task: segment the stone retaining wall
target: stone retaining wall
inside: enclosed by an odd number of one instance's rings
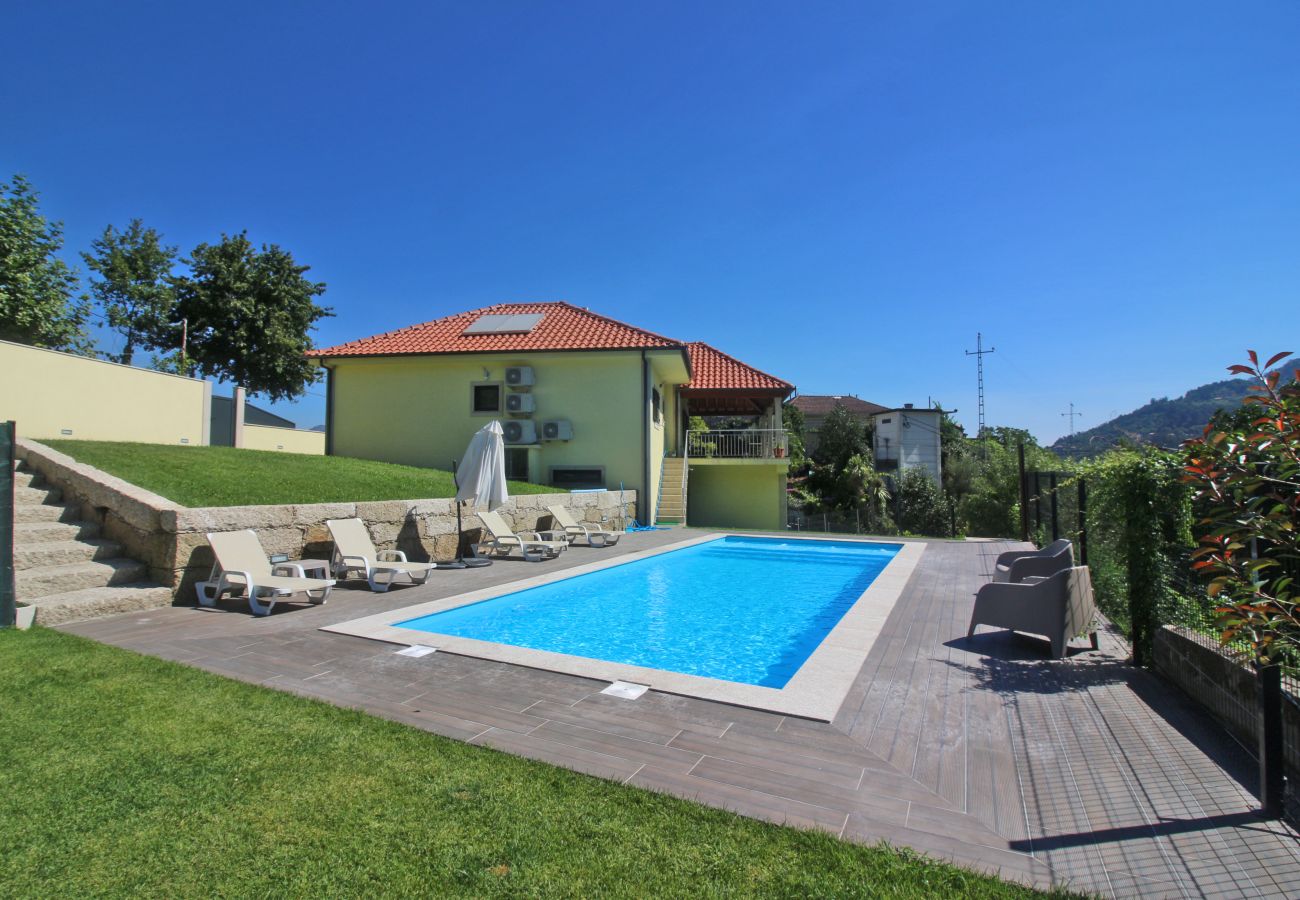
[[[80,504],[82,519],[100,524],[103,536],[122,544],[125,554],[149,565],[152,580],[172,588],[180,602],[190,601],[193,582],[206,578],[213,561],[205,535],[210,532],[255,529],[267,553],[284,553],[293,558],[327,558],[330,542],[325,520],[358,517],[367,523],[377,549],[401,549],[413,560],[450,560],[457,555],[456,513],[453,499],[433,499],[290,505],[186,508],[31,440],[19,440],[17,456],[63,492],[65,503]],[[517,530],[532,530],[552,525],[546,506],[570,506],[577,521],[620,527],[636,517],[636,493],[628,491],[521,495],[512,497],[497,511]],[[481,538],[481,524],[473,513],[463,508],[464,529],[462,550]]]

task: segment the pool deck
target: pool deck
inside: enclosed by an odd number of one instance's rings
[[[885,840],[1037,886],[1059,885],[1104,896],[1300,896],[1300,842],[1294,829],[1255,814],[1254,765],[1248,754],[1199,709],[1154,676],[1125,665],[1122,641],[1103,634],[1100,651],[1078,650],[1063,661],[1048,661],[1044,641],[985,629],[972,640],[965,637],[972,595],[989,577],[996,554],[1015,545],[995,542],[931,542],[891,612],[836,719],[829,724],[653,691],[631,702],[600,694],[601,681],[440,652],[420,658],[399,657],[391,644],[319,630],[324,626],[533,577],[544,567],[562,569],[680,541],[694,533],[678,530],[631,535],[604,551],[577,547],[548,563],[501,562],[487,569],[437,572],[427,585],[377,593],[341,586],[324,607],[281,605],[270,618],[253,618],[237,600],[213,609],[177,607],[64,626],[63,630],[251,682],[360,709],[436,733],[796,827],[823,829],[858,842]]]

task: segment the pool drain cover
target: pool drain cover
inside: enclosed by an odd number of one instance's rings
[[[415,644],[417,645],[411,645],[401,650],[396,651],[397,655],[417,658],[426,656],[436,652],[437,647]]]
[[[620,681],[615,681],[605,688],[600,693],[626,699],[633,700],[638,698],[644,694],[649,688],[647,685],[643,685]]]

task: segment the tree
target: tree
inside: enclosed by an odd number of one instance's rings
[[[135,219],[120,233],[110,224],[99,238],[92,242],[92,253],[82,253],[88,268],[101,277],[90,282],[91,291],[103,309],[108,326],[123,334],[125,341],[121,351],[115,358],[117,362],[130,365],[135,348],[160,349],[176,345],[181,337],[169,322],[176,299],[170,273],[177,255],[176,248],[162,244],[160,236],[153,228],[145,228],[140,219]]]
[[[801,409],[792,402],[784,402],[782,410],[782,417],[783,423],[789,435],[789,449],[790,467],[792,471],[802,471],[807,463],[805,431],[805,418]]]
[[[1278,353],[1261,367],[1257,353],[1249,352],[1250,365],[1233,365],[1229,372],[1253,375],[1257,383],[1244,402],[1253,415],[1234,413],[1218,416],[1206,428],[1202,438],[1188,442],[1186,473],[1205,512],[1196,524],[1199,542],[1192,567],[1209,578],[1209,593],[1219,599],[1224,641],[1249,640],[1261,664],[1275,663],[1300,651],[1300,606],[1294,584],[1300,573],[1300,379],[1282,385],[1280,373],[1267,371],[1291,353]]]
[[[319,319],[334,315],[329,308],[318,306],[312,299],[325,292],[325,284],[310,281],[303,276],[310,268],[296,264],[291,254],[276,245],[264,245],[259,252],[243,234],[223,237],[217,245],[201,244],[189,255],[190,276],[174,280],[177,301],[172,317],[174,324],[187,319],[189,331],[188,359],[199,375],[230,381],[245,387],[250,394],[264,395],[275,401],[301,396],[307,386],[321,377],[304,355],[313,346],[309,333]]]
[[[907,533],[943,537],[951,536],[953,516],[950,500],[926,470],[919,468],[910,468],[903,471],[897,481],[895,492],[895,520],[899,529]]]
[[[828,465],[838,472],[843,470],[853,456],[872,458],[868,427],[862,420],[852,414],[838,402],[827,416],[818,432],[818,446],[813,455],[817,462]]]
[[[78,274],[56,255],[63,245],[62,223],[48,221],[39,211],[39,196],[24,176],[16,174],[10,184],[0,184],[0,339],[60,350],[89,353],[91,345],[85,326],[90,313],[89,301],[77,295]]]

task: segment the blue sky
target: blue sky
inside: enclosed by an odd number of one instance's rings
[[[1071,399],[1088,427],[1142,403],[1216,378],[1247,349],[1299,349],[1300,239],[1300,8],[1293,3],[542,3],[7,3],[0,15],[0,178],[24,171],[42,192],[44,212],[65,222],[70,258],[106,226],[140,217],[184,249],[234,230],[288,248],[330,287],[324,299],[337,313],[316,335],[322,346],[493,302],[564,299],[680,339],[703,339],[812,393],[851,393],[889,405],[938,398],[974,425],[976,330],[998,349],[986,362],[989,422],[1026,426],[1048,441],[1065,431]],[[323,422],[323,387],[283,411],[305,427]]]

